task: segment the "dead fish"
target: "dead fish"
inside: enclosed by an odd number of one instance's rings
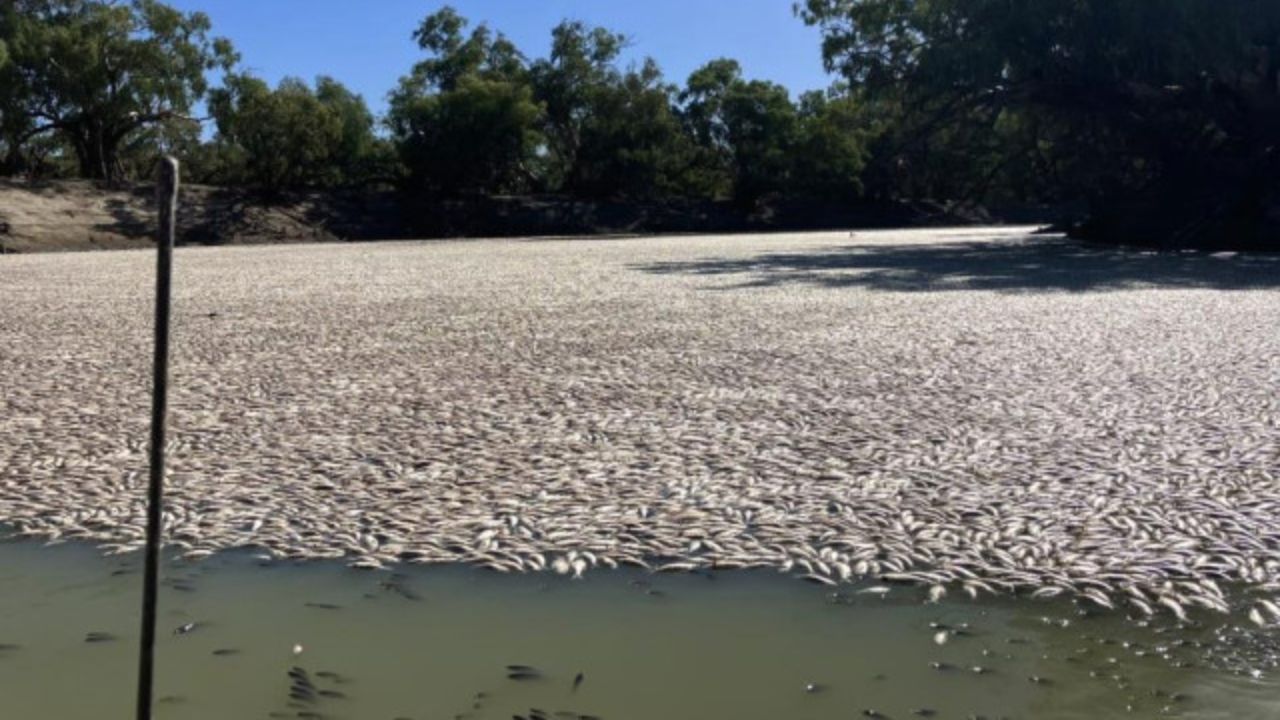
[[[8,643],[0,643],[0,652],[11,651],[21,649],[22,646],[18,644]]]
[[[536,671],[521,670],[509,672],[507,676],[510,679],[519,681],[540,679],[541,675]]]
[[[508,671],[513,672],[537,672],[536,668],[527,665],[515,664],[510,664],[505,666]]]
[[[322,689],[317,692],[322,697],[333,699],[345,699],[347,696],[342,692],[335,690]]]
[[[314,602],[306,602],[303,606],[315,609],[330,610],[338,610],[342,609],[342,606],[330,603]]]
[[[575,677],[573,682],[572,689],[573,692],[576,692],[582,683],[584,679],[584,674],[580,671]]]
[[[89,632],[85,638],[85,642],[90,643],[95,643],[110,642],[116,640],[115,636],[109,633],[103,632]]]
[[[913,710],[912,709],[912,714],[917,716],[924,717],[933,717],[937,714],[936,711],[930,708],[918,708]]]
[[[215,656],[227,656],[239,654],[239,649],[229,648],[214,649],[211,654]]]
[[[197,624],[193,622],[189,622],[178,627],[173,631],[173,635],[183,635],[188,634],[197,628]]]

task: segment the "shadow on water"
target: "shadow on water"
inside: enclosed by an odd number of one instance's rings
[[[936,243],[860,244],[788,253],[771,252],[748,258],[716,258],[637,265],[634,269],[657,274],[686,274],[739,280],[718,290],[803,285],[836,288],[850,287],[884,291],[919,291],[1076,292],[1128,290],[1148,287],[1235,290],[1280,288],[1280,254],[1161,253],[1085,243],[1057,236],[1033,236],[1011,240],[986,239]]]

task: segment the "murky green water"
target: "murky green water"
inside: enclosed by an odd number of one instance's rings
[[[580,582],[548,576],[509,577],[465,568],[406,568],[402,574],[360,572],[324,563],[259,565],[246,554],[230,554],[193,565],[167,565],[161,609],[158,688],[159,717],[208,719],[284,717],[376,718],[728,718],[741,719],[890,717],[1083,718],[1125,717],[1268,718],[1280,717],[1280,685],[1266,672],[1256,679],[1246,672],[1274,661],[1276,638],[1262,631],[1235,631],[1237,620],[1214,619],[1200,628],[1137,627],[1116,616],[1080,616],[1071,603],[962,599],[929,606],[916,589],[895,588],[887,598],[802,584],[771,572],[692,576],[598,573]],[[132,713],[140,558],[102,558],[86,547],[5,543],[0,552],[0,718],[120,718]],[[507,665],[528,665],[534,678],[510,679]],[[306,673],[302,683],[289,676],[295,666]]]

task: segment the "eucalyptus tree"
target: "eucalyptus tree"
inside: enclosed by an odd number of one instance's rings
[[[1047,193],[1088,198],[1092,208],[1089,229],[1099,236],[1174,245],[1213,244],[1228,238],[1256,244],[1280,243],[1274,209],[1280,202],[1280,6],[1272,0],[1046,0],[1028,3],[999,0],[805,0],[796,7],[804,19],[822,28],[825,63],[884,107],[896,107],[893,139],[883,151],[891,163],[925,169],[943,168],[952,184],[960,177],[968,187],[1012,189],[1032,166],[1045,176]],[[950,156],[944,164],[929,161],[940,146]]]
[[[628,42],[625,36],[600,27],[590,27],[579,21],[564,21],[553,29],[549,56],[531,63],[530,76],[536,98],[542,106],[546,154],[545,170],[549,186],[572,191],[583,182],[582,174],[591,174],[578,166],[578,155],[584,141],[584,126],[593,121],[610,90],[620,86],[621,74],[615,63]]]
[[[359,183],[376,170],[378,140],[374,134],[374,119],[363,99],[332,78],[321,76],[313,89],[297,78],[285,78],[273,90],[261,79],[245,74],[231,74],[210,94],[209,109],[218,130],[213,142],[216,152],[214,175],[222,181],[248,184],[270,192],[303,187],[332,187]]]
[[[716,59],[692,72],[680,97],[688,130],[700,146],[702,162],[711,176],[721,178],[718,184],[728,189],[736,201],[749,205],[767,195],[787,192],[799,128],[798,112],[785,87],[766,81],[744,79],[739,63],[728,59]]]
[[[798,103],[798,133],[792,153],[790,192],[802,197],[825,201],[856,201],[865,193],[862,178],[869,152],[867,142],[872,131],[867,116],[857,98],[841,87],[828,92],[814,91],[803,94]]]
[[[428,56],[413,67],[391,94],[386,121],[413,190],[431,194],[496,193],[527,189],[538,182],[534,169],[537,151],[543,142],[538,128],[542,110],[535,102],[525,59],[508,39],[482,23],[466,34],[468,22],[449,6],[426,17],[412,35]]]
[[[73,151],[83,177],[114,180],[120,176],[120,149],[143,128],[185,117],[207,90],[206,72],[218,68],[229,69],[237,58],[229,42],[208,36],[212,26],[207,15],[198,12],[184,13],[158,1],[108,2],[100,0],[9,0],[0,11],[0,37],[6,46],[5,89],[0,91],[6,144],[11,152],[40,134],[55,133]]]
[[[547,187],[577,196],[595,198],[622,197],[665,197],[684,192],[683,180],[692,150],[673,107],[676,89],[665,80],[657,63],[651,57],[623,69],[619,59],[629,40],[620,33],[567,20],[553,29],[549,57],[533,62],[530,69],[535,97],[542,107],[546,155],[543,170]]]

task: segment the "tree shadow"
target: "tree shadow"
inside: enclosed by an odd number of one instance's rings
[[[661,262],[631,266],[641,271],[658,274],[684,274],[741,280],[716,289],[751,288],[800,285],[834,288],[851,287],[903,292],[927,291],[1068,292],[1115,291],[1148,288],[1270,289],[1280,287],[1280,253],[1165,253],[1086,243],[1058,236],[1032,236],[996,239],[894,244],[858,244],[790,253],[767,253],[748,258],[711,258],[678,262]]]
[[[120,198],[108,198],[105,202],[105,209],[112,219],[112,222],[98,223],[92,227],[98,232],[118,234],[130,238],[139,238],[154,235],[156,223],[154,205],[154,190],[149,193],[138,189],[132,189],[129,194],[135,200],[131,202]]]

